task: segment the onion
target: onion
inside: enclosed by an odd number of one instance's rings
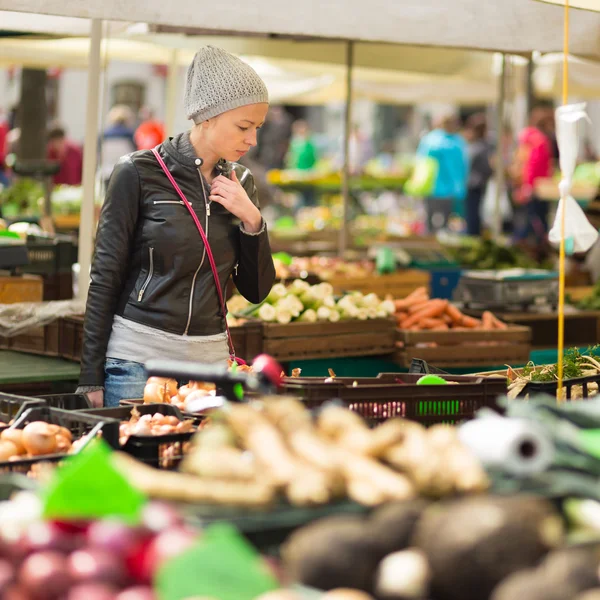
[[[152,588],[144,586],[136,586],[124,590],[116,596],[115,600],[156,600],[156,596],[153,591]]]
[[[23,445],[28,453],[35,456],[55,453],[57,448],[56,433],[54,427],[42,421],[37,421],[24,426],[22,437]]]
[[[0,560],[0,592],[6,589],[9,584],[11,583],[15,576],[15,572],[13,567],[9,561],[5,560]]]
[[[144,506],[141,516],[143,525],[153,532],[159,532],[169,528],[177,527],[183,525],[183,521],[180,514],[172,506],[158,502],[150,502]]]
[[[155,537],[150,544],[147,550],[144,560],[144,570],[147,577],[151,577],[165,561],[182,553],[195,543],[198,538],[197,533],[181,527],[176,527],[167,529]]]
[[[122,558],[106,550],[99,548],[86,548],[74,552],[69,556],[67,568],[69,573],[73,580],[80,583],[91,582],[96,582],[112,584],[119,586],[125,581],[125,575]]]
[[[176,380],[171,378],[153,377],[148,378],[147,383],[156,383],[165,386],[168,393],[169,397],[177,394],[178,387]]]
[[[365,592],[353,589],[343,588],[339,588],[330,591],[326,593],[322,596],[322,600],[373,600],[373,597]]]
[[[19,454],[25,454],[25,449],[23,445],[22,438],[23,430],[15,428],[10,428],[3,431],[0,435],[0,440],[12,442],[17,448]]]
[[[166,416],[163,421],[164,424],[168,425],[175,426],[179,423],[179,419],[175,416]]]
[[[59,425],[57,434],[66,438],[71,442],[73,441],[72,434],[70,430],[65,427],[60,426]]]
[[[88,583],[75,586],[70,590],[66,600],[115,600],[118,593],[118,589],[112,586],[99,583]]]
[[[122,556],[130,552],[138,542],[141,536],[140,531],[133,529],[121,521],[108,519],[92,523],[87,533],[87,541],[89,545],[95,548],[99,548]]]
[[[4,440],[0,442],[0,462],[5,462],[14,457],[19,455],[18,446],[8,440]]]
[[[65,553],[69,552],[75,549],[79,540],[77,536],[71,533],[65,531],[52,522],[45,522],[39,521],[30,524],[22,537],[18,542],[19,548],[24,554],[27,554],[44,551],[53,551]]]
[[[131,429],[131,435],[148,436],[152,434],[152,431],[150,426],[147,422],[139,421]]]
[[[31,596],[29,594],[22,586],[18,585],[12,585],[7,589],[2,589],[2,600],[31,600]]]
[[[57,451],[62,453],[67,452],[71,449],[72,443],[70,439],[60,434],[56,435]]]
[[[19,571],[19,582],[33,600],[44,600],[60,596],[68,590],[70,582],[66,559],[62,554],[52,551],[34,553],[24,561]]]

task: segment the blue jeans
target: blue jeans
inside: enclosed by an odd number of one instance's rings
[[[121,399],[138,399],[143,398],[144,390],[148,378],[143,364],[135,362],[112,358],[107,358],[105,362],[104,405],[107,407],[118,407]]]

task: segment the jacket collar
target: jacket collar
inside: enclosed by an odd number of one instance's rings
[[[162,147],[166,153],[170,155],[174,160],[186,166],[197,170],[197,166],[195,162],[196,158],[182,153],[178,150],[172,142],[173,138],[171,137],[162,143]],[[224,159],[220,159],[215,167],[218,172],[228,175],[233,167],[232,163],[229,162]]]

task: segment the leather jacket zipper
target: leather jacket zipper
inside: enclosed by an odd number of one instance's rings
[[[156,205],[159,204],[175,204],[184,205],[183,201],[179,200],[180,201],[170,200],[163,200],[161,201],[155,201],[152,203]]]
[[[149,251],[149,269],[148,274],[142,286],[138,295],[138,302],[141,302],[148,286],[153,276],[154,266],[154,261],[153,256],[154,252],[154,248],[150,246]]]
[[[196,280],[205,260],[206,254],[206,247],[204,247],[202,258],[200,263],[193,277],[189,301],[188,313],[188,317],[185,329],[183,335],[187,335],[188,334],[191,323]],[[206,193],[202,176],[200,170],[198,169],[199,177],[206,209],[205,230],[205,234],[208,241],[209,229],[210,206],[207,200]]]

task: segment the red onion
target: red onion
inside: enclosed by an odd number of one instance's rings
[[[72,534],[66,532],[53,523],[40,521],[31,524],[26,531],[19,543],[20,548],[24,554],[47,550],[53,550],[66,553],[74,550],[79,539]]]
[[[18,576],[20,584],[33,600],[49,600],[60,596],[67,591],[71,582],[67,568],[66,558],[61,553],[54,551],[45,551],[30,555],[22,564]]]
[[[176,527],[165,530],[154,538],[148,548],[144,561],[144,572],[145,576],[151,579],[153,575],[163,563],[169,559],[182,553],[195,543],[198,538],[197,533],[181,527]]]
[[[135,586],[127,589],[118,594],[115,600],[156,600],[156,596],[153,591],[150,587],[142,586]]]
[[[0,591],[5,590],[15,577],[15,571],[13,565],[9,561],[5,560],[0,560]]]
[[[69,556],[67,567],[70,575],[75,582],[98,582],[108,584],[113,584],[119,586],[125,581],[125,572],[122,559],[118,556],[106,550],[98,548],[88,548],[75,551]]]
[[[69,592],[66,600],[115,600],[118,593],[118,589],[112,586],[99,583],[87,583],[83,584],[80,584],[72,588]]]
[[[120,555],[124,555],[130,552],[140,537],[141,533],[121,521],[113,520],[102,520],[92,524],[88,530],[87,535],[87,541],[90,546],[100,548]]]
[[[153,532],[159,532],[171,527],[182,525],[183,521],[180,514],[171,506],[167,504],[156,502],[149,502],[144,508],[142,514],[142,521],[143,525]]]

